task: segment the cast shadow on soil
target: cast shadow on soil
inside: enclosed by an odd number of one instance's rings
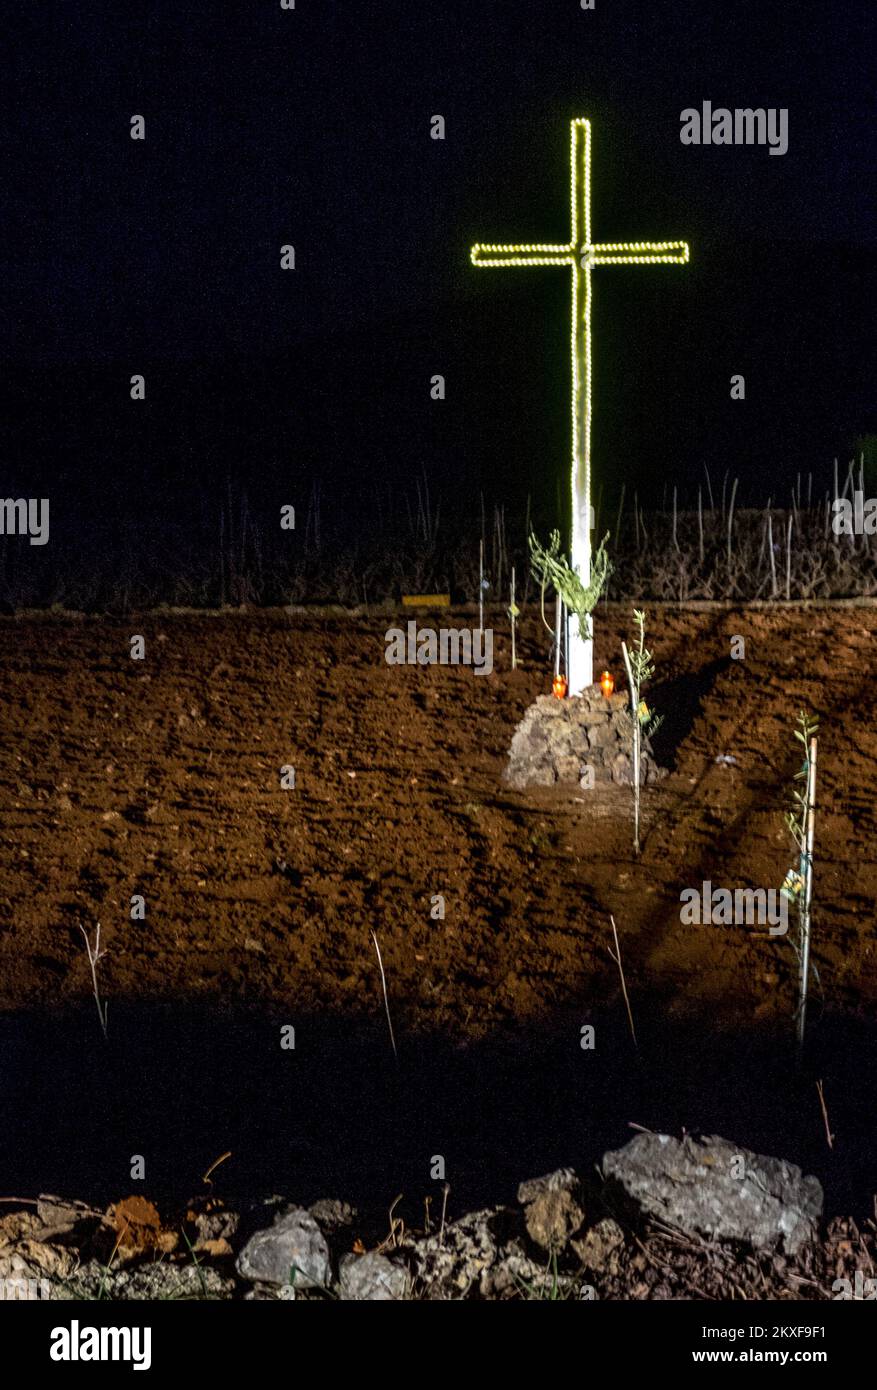
[[[660,727],[650,738],[656,760],[661,767],[675,768],[677,750],[690,734],[705,697],[712,689],[718,677],[727,672],[734,664],[729,656],[710,661],[695,673],[686,673],[675,678],[656,681],[647,688],[648,704],[663,717]]]
[[[105,1043],[92,1008],[49,1015],[4,1015],[0,1021],[0,1045],[5,1061],[0,1081],[0,1186],[25,1197],[49,1191],[102,1203],[139,1190],[155,1199],[180,1201],[209,1190],[242,1203],[276,1193],[304,1204],[328,1195],[357,1203],[386,1235],[386,1208],[403,1192],[409,1220],[421,1217],[426,1194],[441,1203],[441,1184],[429,1176],[436,1155],[443,1156],[452,1193],[448,1215],[513,1198],[519,1181],[568,1165],[591,1176],[603,1153],[630,1140],[631,1123],[668,1132],[717,1133],[745,1147],[786,1158],[821,1177],[829,1212],[872,1213],[872,1124],[877,1088],[877,1030],[828,1017],[811,1027],[807,1065],[798,1069],[788,1027],[779,1032],[714,1033],[708,1023],[670,1024],[659,999],[635,1002],[639,1050],[633,1050],[623,1009],[580,1010],[462,1047],[441,1036],[411,1036],[397,1017],[398,1064],[381,1016],[311,1017],[256,1010],[208,1008],[182,1000],[153,1005],[116,999]],[[822,1078],[836,1144],[828,1151],[814,1078]],[[280,1028],[294,1023],[295,1050],[281,1050]],[[205,1189],[202,1174],[228,1149],[231,1153]],[[130,1178],[133,1155],[145,1158],[145,1182]],[[594,1050],[582,1049],[582,1025],[595,1026]]]

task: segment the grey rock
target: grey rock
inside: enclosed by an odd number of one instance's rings
[[[361,1255],[350,1254],[341,1258],[339,1292],[342,1299],[361,1301],[400,1301],[406,1298],[409,1285],[409,1277],[406,1270],[377,1252],[371,1252]]]
[[[609,722],[594,726],[589,729],[589,745],[591,749],[603,747],[607,747],[617,740],[617,732]]]
[[[235,1211],[221,1209],[213,1212],[200,1212],[195,1215],[194,1222],[197,1233],[196,1247],[205,1242],[223,1240],[230,1242],[236,1234],[240,1223],[240,1217]]]
[[[358,1214],[357,1209],[348,1203],[338,1199],[320,1199],[309,1208],[310,1213],[314,1218],[324,1233],[332,1234],[348,1229],[356,1221]]]
[[[581,762],[579,757],[573,754],[557,757],[555,765],[557,781],[573,783],[580,779]]]
[[[608,726],[611,717],[609,709],[593,708],[587,703],[581,702],[575,702],[572,712],[572,718],[578,723],[587,728]]]
[[[130,1270],[109,1271],[99,1261],[91,1260],[79,1267],[70,1278],[53,1284],[51,1297],[57,1301],[103,1299],[125,1301],[209,1301],[233,1298],[235,1291],[235,1281],[203,1263],[180,1266],[155,1262],[139,1266]]]
[[[537,698],[537,703],[543,702],[541,707],[543,711],[545,718],[549,720],[553,718],[560,719],[563,714],[563,702],[558,700],[553,696],[544,695]]]
[[[331,1273],[328,1245],[314,1217],[303,1208],[294,1208],[277,1218],[272,1226],[254,1234],[240,1252],[236,1264],[239,1274],[249,1280],[278,1286],[292,1284],[296,1289],[324,1288],[329,1285]]]
[[[533,1242],[544,1250],[554,1253],[562,1250],[584,1222],[585,1215],[581,1192],[581,1184],[573,1169],[562,1169],[540,1178],[522,1183],[518,1190],[518,1201],[524,1206],[524,1216],[527,1232]]]
[[[64,1228],[71,1229],[81,1222],[100,1218],[102,1214],[83,1202],[64,1199],[50,1194],[40,1194],[36,1207],[38,1217],[45,1227],[57,1230]]]
[[[444,1231],[408,1244],[406,1250],[412,1274],[428,1300],[461,1299],[475,1289],[483,1296],[489,1285],[489,1273],[498,1261],[500,1242],[494,1229],[511,1215],[503,1207],[478,1211],[446,1225]]]
[[[550,1299],[553,1295],[566,1298],[574,1282],[568,1275],[557,1272],[550,1262],[538,1262],[525,1252],[517,1242],[512,1242],[503,1248],[496,1263],[484,1276],[481,1283],[481,1294],[483,1298],[498,1299],[509,1297],[528,1300]]]
[[[536,766],[533,767],[527,781],[519,784],[513,782],[512,785],[529,786],[549,786],[554,785],[557,780],[556,772],[553,767],[549,763],[542,767]]]
[[[633,785],[632,763],[630,757],[620,751],[611,761],[611,776],[614,783],[621,785]]]
[[[39,1238],[43,1243],[68,1237],[84,1238],[88,1229],[95,1229],[100,1223],[103,1214],[82,1202],[66,1200],[49,1194],[40,1194],[36,1206],[36,1215],[40,1224]]]
[[[742,1242],[756,1250],[773,1250],[780,1246],[793,1255],[815,1237],[823,1200],[821,1185],[814,1176],[804,1176],[798,1167],[783,1160],[753,1153],[718,1137],[678,1140],[670,1136],[639,1133],[622,1149],[605,1154],[602,1167],[606,1177],[619,1183],[644,1212],[688,1233]]]
[[[32,1296],[57,1298],[63,1296],[64,1283],[76,1272],[76,1253],[61,1247],[26,1239],[15,1246],[0,1248],[0,1284],[10,1301]]]

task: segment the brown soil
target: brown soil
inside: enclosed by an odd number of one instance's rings
[[[371,930],[378,934],[397,1034],[428,1030],[470,1039],[618,995],[617,973],[608,956],[610,912],[618,924],[630,997],[660,996],[668,1017],[707,1014],[713,1028],[790,1015],[794,972],[792,944],[755,928],[680,925],[679,894],[687,886],[779,886],[794,857],[782,822],[790,780],[800,761],[792,733],[802,706],[820,718],[814,953],[826,1005],[870,1012],[877,996],[874,919],[877,752],[873,658],[877,612],[872,608],[652,612],[649,632],[659,674],[650,703],[667,716],[655,749],[672,773],[644,794],[645,846],[639,862],[632,857],[630,790],[510,792],[500,778],[512,733],[529,702],[547,687],[545,649],[537,620],[523,624],[522,669],[510,672],[504,619],[496,619],[495,672],[483,678],[464,668],[387,667],[383,657],[387,617],[305,617],[298,615],[149,616],[130,621],[8,618],[0,627],[0,718],[4,754],[0,776],[0,1009],[13,1010],[88,998],[91,983],[78,925],[102,924],[102,985],[109,999],[177,996],[294,1002],[298,1011],[383,1009]],[[630,614],[609,608],[598,623],[597,664],[619,671],[618,647]],[[129,921],[129,901],[138,892],[148,900],[146,922]],[[129,637],[146,637],[146,661],[129,658]],[[733,634],[746,638],[745,661],[728,659]],[[295,766],[295,790],[280,789],[282,765]],[[429,916],[434,894],[446,898],[445,920]],[[429,621],[472,625],[471,615]]]
[[[2,759],[0,802],[0,1114],[0,1192],[63,1192],[105,1203],[130,1189],[130,1155],[146,1155],[149,1199],[187,1200],[218,1156],[230,1154],[210,1180],[234,1201],[281,1191],[300,1203],[338,1195],[369,1209],[380,1226],[395,1196],[409,1225],[436,1188],[431,1155],[446,1157],[453,1214],[512,1197],[520,1180],[570,1164],[583,1173],[630,1137],[630,1123],[674,1133],[698,1130],[794,1161],[824,1182],[827,1214],[871,1216],[877,1067],[874,954],[875,698],[870,675],[877,610],[839,606],[806,610],[652,611],[649,631],[659,673],[649,703],[667,716],[654,748],[670,775],[644,793],[645,851],[632,857],[631,789],[510,791],[501,778],[512,731],[529,703],[547,686],[545,637],[537,619],[524,624],[521,670],[510,672],[504,618],[496,617],[495,671],[387,666],[383,633],[397,618],[287,614],[158,615],[124,621],[51,617],[0,620]],[[687,886],[778,887],[794,857],[782,820],[789,782],[801,762],[792,728],[801,706],[821,719],[814,931],[816,966],[803,1067],[793,1047],[794,955],[791,940],[752,927],[682,926],[678,894]],[[109,1041],[102,1041],[80,927],[101,922],[100,985],[109,1007]],[[597,662],[614,668],[629,611],[610,609],[598,623]],[[639,1046],[634,1050],[612,958],[610,912],[617,922]],[[391,1053],[372,930],[382,951],[398,1057]],[[815,1082],[822,1081],[834,1146],[829,1148]],[[131,634],[146,636],[146,661],[128,656]],[[746,661],[729,659],[731,635],[746,637]],[[147,898],[146,921],[129,919],[133,894]],[[294,1025],[295,1050],[280,1049],[279,1028]],[[280,788],[280,767],[295,766],[295,790]],[[583,1024],[595,1027],[596,1050],[581,1048]],[[444,920],[429,915],[434,894],[446,899]],[[437,621],[472,626],[472,613]]]

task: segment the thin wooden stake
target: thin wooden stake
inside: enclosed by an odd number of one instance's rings
[[[810,953],[813,853],[815,833],[817,740],[814,736],[810,741],[808,765],[807,790],[806,845],[804,897],[801,924],[801,959],[800,1000],[798,1022],[798,1045],[803,1048],[809,981],[809,963]]]
[[[851,460],[849,466],[842,494],[842,498],[846,498],[846,494],[852,483],[853,479],[854,460]]]
[[[827,1141],[829,1149],[833,1149],[835,1136],[830,1129],[830,1124],[826,1105],[824,1097],[823,1084],[822,1079],[816,1081],[816,1086],[823,1118]]]
[[[398,1063],[398,1057],[393,1030],[388,1001],[386,982],[379,944],[374,930],[371,931],[376,950],[381,977],[385,1008],[388,1024],[390,1039],[395,1058]]]
[[[735,476],[731,493],[729,508],[727,538],[727,555],[728,563],[730,566],[732,555],[732,529],[735,499],[738,484],[738,480]]]
[[[638,1046],[631,1008],[627,992],[621,957],[620,946],[614,917],[610,913],[610,919],[612,926],[615,943],[615,954],[609,949],[609,954],[618,966],[623,994],[628,1016],[629,1024],[634,1045],[638,1050]]]
[[[615,529],[615,538],[614,543],[617,548],[621,523],[622,518],[625,489],[625,484],[622,482],[619,505]]]
[[[94,947],[92,947],[88,935],[80,923],[79,928],[84,938],[93,982],[93,992],[103,1036],[107,1040],[108,1003],[101,1000],[97,976],[97,966],[107,953],[101,949],[100,942],[101,925],[98,921],[96,926]]]
[[[224,1162],[232,1156],[232,1151],[226,1151],[216,1159],[210,1166],[202,1178],[202,1183],[212,1186],[212,1181],[211,1174]]]
[[[711,482],[708,468],[706,464],[704,464],[706,478],[710,502],[710,509],[713,510],[715,509],[714,499],[712,491]]]
[[[626,641],[622,640],[623,655],[628,679],[633,725],[633,771],[634,793],[634,846],[636,856],[640,853],[639,825],[640,819],[640,726],[638,708],[638,690],[635,685]]]

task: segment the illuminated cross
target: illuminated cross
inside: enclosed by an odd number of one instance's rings
[[[591,468],[590,447],[591,415],[591,268],[600,265],[625,264],[686,263],[690,256],[687,242],[591,243],[590,190],[590,121],[578,118],[571,123],[571,239],[567,245],[532,244],[510,245],[476,244],[471,251],[472,263],[479,267],[536,266],[560,265],[572,268],[572,317],[571,340],[572,374],[572,514],[571,563],[586,585],[590,577],[591,548],[590,523]],[[570,694],[577,694],[593,682],[592,636],[582,640],[576,631],[569,636],[568,673]]]

